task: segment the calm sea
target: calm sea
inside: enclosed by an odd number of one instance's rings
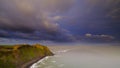
[[[105,45],[99,46],[101,45],[97,46],[93,45],[94,46],[86,46],[88,45],[84,46],[80,45],[74,46],[64,46],[60,45],[62,46],[48,46],[55,54],[55,56],[49,56],[39,61],[31,66],[31,68],[120,68],[120,46],[103,46]]]

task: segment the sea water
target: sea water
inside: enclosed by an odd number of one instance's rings
[[[50,56],[46,57],[43,59],[32,65],[30,68],[120,68],[120,46],[87,46],[83,45],[85,46],[80,45],[78,46],[65,46],[59,45],[61,46],[48,46],[55,54],[55,56]]]

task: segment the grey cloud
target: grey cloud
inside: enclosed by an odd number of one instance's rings
[[[54,24],[51,20],[47,19],[50,17],[47,14],[47,13],[52,14],[54,13],[50,11],[53,10],[53,11],[57,10],[60,11],[64,11],[64,9],[69,8],[70,8],[71,4],[72,2],[73,4],[73,0],[71,0],[68,2],[67,0],[63,1],[63,0],[61,1],[57,0],[53,0],[49,2],[48,0],[22,0],[23,1],[19,0],[21,1],[17,0],[4,0],[0,1],[1,2],[0,9],[1,10],[0,15],[1,13],[0,18],[0,25],[1,23],[0,27],[6,28],[11,29],[9,28],[18,29],[22,28],[26,29],[30,29],[32,30],[37,29],[39,30],[43,28],[45,29],[49,28],[47,29],[55,29],[59,27],[55,25]],[[48,9],[49,10],[44,10],[44,9]],[[62,7],[65,6],[67,7]]]
[[[119,25],[118,27],[119,21],[119,5],[120,1],[118,0],[68,0],[70,1],[66,0],[0,0],[0,36],[3,37],[8,37],[33,39],[48,40],[62,41],[67,40],[72,40],[72,41],[76,40],[75,34],[79,35],[82,31],[85,33],[90,32],[94,32],[92,33],[98,32],[102,34],[108,30],[108,32],[114,32],[118,34],[120,34],[116,29],[119,29]],[[97,35],[93,37],[100,38],[106,38],[110,38],[110,36],[102,35],[102,37],[98,35]],[[87,35],[90,36],[90,34]],[[111,18],[112,16],[112,20]],[[113,25],[114,23],[114,27]]]
[[[114,36],[102,34],[96,35],[88,33],[86,35],[85,33],[85,38],[92,40],[101,41],[105,41],[103,42],[107,41],[111,41],[115,40],[115,37]]]

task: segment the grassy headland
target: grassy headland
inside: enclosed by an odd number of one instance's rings
[[[46,56],[52,56],[53,54],[47,47],[39,44],[32,45],[26,44],[18,44],[16,45],[11,45],[13,46],[5,45],[7,46],[3,45],[5,46],[1,45],[0,48],[0,68],[9,68],[7,67],[12,68],[24,68],[30,64],[36,62],[33,60],[37,60],[38,58],[38,60]],[[32,61],[34,62],[31,62]],[[25,65],[26,64],[28,65]]]

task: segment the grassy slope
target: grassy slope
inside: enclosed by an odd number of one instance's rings
[[[0,68],[9,68],[7,67],[12,68],[18,68],[23,65],[23,64],[28,62],[33,59],[40,57],[41,58],[45,56],[50,56],[54,54],[45,46],[39,45],[41,44],[36,44],[31,46],[27,44],[22,44],[20,45],[6,46],[0,46]]]

